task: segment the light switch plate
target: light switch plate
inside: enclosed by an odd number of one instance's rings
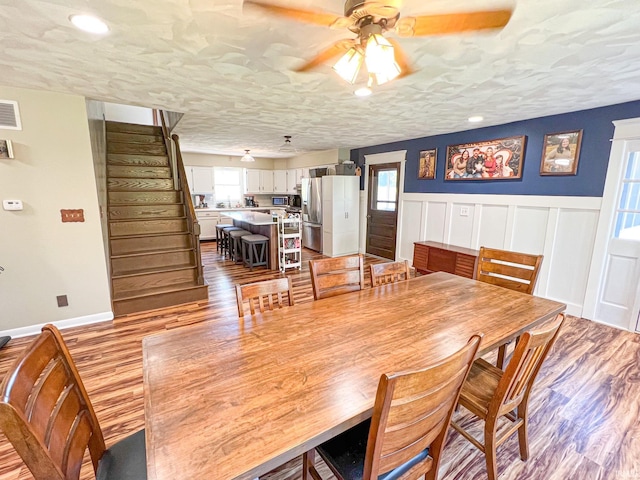
[[[3,209],[9,211],[16,211],[23,210],[23,204],[21,200],[3,200]]]

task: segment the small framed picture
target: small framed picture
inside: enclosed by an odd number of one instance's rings
[[[431,150],[420,151],[418,174],[418,179],[435,179],[436,165],[437,153],[437,149],[431,149]]]
[[[540,170],[540,175],[576,175],[578,164],[581,144],[582,130],[546,134],[544,138],[543,149]]]
[[[13,159],[14,157],[12,146],[12,144],[10,140],[1,140],[0,138],[0,159]]]

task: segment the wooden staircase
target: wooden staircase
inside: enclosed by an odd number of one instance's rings
[[[111,122],[107,122],[107,180],[112,299],[115,316],[195,301],[208,299],[208,288],[202,279],[200,253],[197,234],[191,231],[193,223],[188,217],[188,192],[174,188],[174,181],[161,127],[146,126]]]

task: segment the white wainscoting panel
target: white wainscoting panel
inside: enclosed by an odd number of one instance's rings
[[[485,205],[480,208],[481,212],[481,216],[479,222],[479,238],[478,245],[500,249],[505,249],[505,242],[508,216],[510,207],[502,205]]]
[[[461,246],[469,248],[472,244],[475,209],[475,204],[467,203],[453,203],[450,208],[449,225],[449,233],[447,243]],[[464,216],[461,211],[464,209],[468,209],[468,216]]]
[[[536,207],[517,207],[515,211],[512,240],[508,249],[525,253],[534,254],[540,254],[544,252],[545,239],[547,226],[549,218],[549,209]]]
[[[426,219],[426,224],[424,229],[426,233],[424,237],[426,242],[427,241],[445,242],[445,230],[447,210],[447,202],[426,202],[426,208],[427,214]],[[413,251],[413,247],[412,245],[411,256]]]
[[[581,308],[583,304],[591,261],[599,212],[583,210],[575,210],[561,209],[558,214],[557,228],[551,261],[547,291],[547,296]]]
[[[407,255],[412,257],[413,251],[413,246],[414,242],[422,241],[424,229],[423,214],[422,212],[423,206],[422,202],[407,201],[403,203],[402,219],[398,219],[400,223],[397,227],[401,230],[400,241],[397,255],[405,259]]]
[[[536,254],[545,254],[536,291],[538,295],[566,303],[568,314],[581,316],[601,202],[599,197],[558,197],[494,195],[431,194],[406,193],[401,196],[403,215],[401,219],[399,259],[413,260],[413,241],[438,241],[475,249],[486,246]],[[462,207],[469,209],[469,216],[460,215]]]

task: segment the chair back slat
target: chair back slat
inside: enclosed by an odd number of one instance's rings
[[[410,279],[410,268],[407,260],[400,262],[393,262],[378,264],[374,264],[370,265],[371,283],[372,287]]]
[[[564,314],[559,314],[553,322],[538,330],[524,333],[519,340],[512,357],[499,383],[489,408],[490,411],[494,411],[497,415],[501,415],[512,410],[528,397],[536,377],[544,361],[556,340],[565,318]]]
[[[311,260],[309,261],[313,291],[315,300],[331,297],[342,294],[360,290],[364,287],[364,281],[363,258],[361,254],[341,257]]]
[[[294,299],[291,281],[290,277],[284,277],[275,279],[241,285],[236,285],[236,294],[238,314],[241,319],[245,316],[245,310],[244,303],[248,300],[250,314],[254,316],[258,310],[260,313],[285,306],[284,298],[287,297],[288,305],[294,305]]]
[[[67,480],[78,480],[85,452],[88,447],[95,471],[105,449],[104,440],[96,416],[78,372],[58,330],[53,325],[45,325],[42,332],[10,369],[0,387],[0,427],[34,476],[40,478]]]
[[[438,458],[454,408],[464,381],[468,373],[480,343],[480,336],[475,334],[463,348],[436,364],[419,371],[382,375],[378,389],[370,429],[364,468],[364,478],[375,478],[394,469],[410,460],[429,447],[429,456],[419,463],[420,467],[414,467],[404,478],[418,478],[428,471],[434,458]]]
[[[532,294],[536,284],[543,256],[493,249],[485,247],[481,247],[477,262],[476,275],[476,280],[481,281],[528,294]]]

